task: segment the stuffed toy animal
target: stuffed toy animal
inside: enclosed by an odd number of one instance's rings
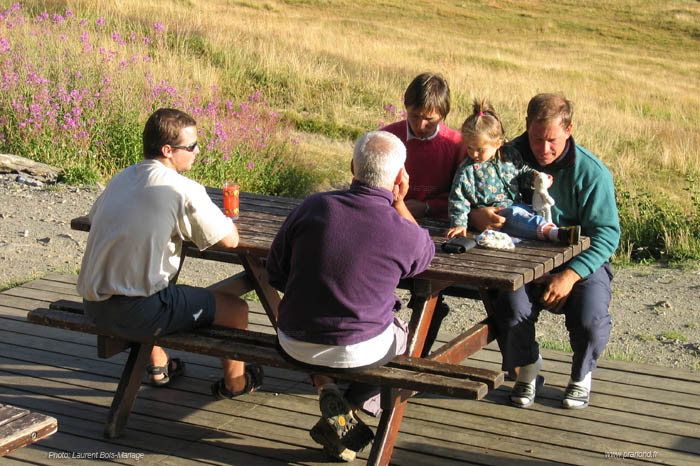
[[[537,214],[545,218],[548,223],[552,223],[551,212],[551,207],[555,205],[555,200],[548,194],[548,187],[551,186],[551,178],[546,174],[542,172],[538,172],[535,176],[533,182],[533,186],[534,190],[532,200],[532,208]]]

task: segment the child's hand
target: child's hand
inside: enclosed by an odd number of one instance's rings
[[[446,234],[446,238],[451,238],[456,236],[460,236],[467,237],[467,227],[453,227],[448,230]]]

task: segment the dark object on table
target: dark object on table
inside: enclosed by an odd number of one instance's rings
[[[450,239],[442,244],[442,248],[443,252],[452,254],[463,253],[474,247],[476,245],[476,241],[471,238],[457,236]]]

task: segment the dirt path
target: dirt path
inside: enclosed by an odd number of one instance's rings
[[[696,371],[700,368],[700,267],[680,270],[654,266],[642,266],[617,270],[613,286],[613,301],[611,305],[613,328],[607,354],[624,359]],[[77,272],[88,234],[70,230],[70,218],[86,214],[99,193],[97,188],[83,189],[61,186],[48,188],[34,187],[15,181],[16,175],[0,175],[0,287],[53,271]],[[231,275],[238,268],[221,264],[212,267],[203,261],[189,259],[181,278],[183,282],[196,285],[207,285]],[[444,323],[446,329],[455,332],[484,317],[481,303],[450,298],[448,302],[453,310]],[[563,317],[544,312],[537,329],[540,339],[549,347],[557,347],[568,341]]]

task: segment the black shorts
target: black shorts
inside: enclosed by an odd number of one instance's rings
[[[216,308],[215,296],[207,289],[171,283],[168,287],[149,297],[135,297],[116,295],[99,302],[84,300],[85,314],[102,330],[114,333],[124,338],[147,339],[204,326],[211,325],[214,319]]]

